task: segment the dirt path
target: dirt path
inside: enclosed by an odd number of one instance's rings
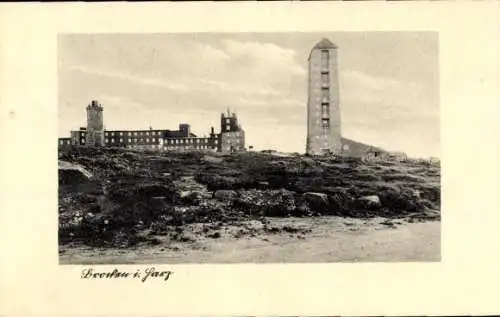
[[[322,217],[320,218],[285,218],[272,220],[272,225],[311,229],[309,233],[288,233],[283,231],[278,233],[259,232],[258,234],[236,238],[229,234],[233,228],[223,228],[220,239],[204,238],[194,235],[196,241],[188,243],[162,244],[155,246],[142,246],[131,249],[107,249],[99,250],[82,247],[61,247],[60,264],[131,264],[135,263],[162,264],[189,263],[260,263],[283,262],[390,262],[413,261],[440,261],[440,221],[417,223],[409,223],[401,221],[392,221],[393,226],[384,219],[361,220],[332,217]]]

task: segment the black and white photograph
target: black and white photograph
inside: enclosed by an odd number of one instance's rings
[[[441,258],[441,198],[439,68],[439,33],[428,31],[360,31],[354,32],[215,33],[62,33],[57,38],[58,148],[58,226],[59,264],[303,263],[370,262],[439,262]]]

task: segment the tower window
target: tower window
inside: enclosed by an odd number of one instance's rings
[[[323,118],[322,121],[322,128],[324,133],[327,133],[329,130],[330,126],[329,119],[327,118]]]
[[[329,105],[328,103],[324,103],[323,105],[322,103],[322,116],[324,117],[328,117],[329,115]]]
[[[321,91],[322,98],[322,102],[329,102],[329,89],[327,88],[322,88]]]
[[[321,76],[321,81],[323,86],[328,86],[329,84],[329,74],[327,73],[322,73]]]
[[[321,53],[321,66],[322,70],[324,69],[328,69],[329,59],[329,51],[327,50],[322,50]]]

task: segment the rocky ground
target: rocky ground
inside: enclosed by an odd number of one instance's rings
[[[283,156],[261,153],[247,153],[226,155],[195,153],[153,153],[114,149],[74,148],[60,153],[60,161],[83,167],[91,176],[74,169],[60,169],[59,184],[59,237],[61,258],[82,260],[74,250],[81,254],[100,248],[115,255],[134,249],[178,251],[189,249],[185,259],[193,258],[192,251],[207,260],[215,259],[212,251],[206,251],[212,256],[202,255],[204,249],[216,250],[221,243],[236,252],[234,248],[258,246],[271,259],[281,260],[271,251],[281,252],[290,241],[332,246],[335,240],[331,233],[356,232],[358,237],[367,236],[365,243],[378,235],[379,230],[401,234],[409,239],[407,232],[411,227],[415,236],[431,227],[422,223],[440,221],[440,164],[419,161],[395,162],[367,162],[351,158],[313,158],[297,155]],[[432,225],[433,245],[440,243],[435,239],[438,226]],[[312,255],[310,261],[331,259],[325,255],[321,258]],[[265,249],[258,243],[264,243],[272,249]],[[165,255],[166,261],[172,261],[173,257]],[[434,256],[439,256],[439,251],[433,250]]]

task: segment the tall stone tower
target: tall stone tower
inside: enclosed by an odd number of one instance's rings
[[[308,126],[306,146],[306,153],[312,155],[319,155],[331,153],[340,153],[342,149],[341,126],[341,122],[339,98],[339,87],[337,54],[338,50],[337,46],[327,39],[325,37],[313,47],[308,60],[309,65],[308,74],[308,96],[307,119]]]
[[[92,100],[90,104],[87,107],[87,123],[86,144],[89,146],[104,146],[105,143],[104,140],[103,109],[100,103],[96,100]]]

